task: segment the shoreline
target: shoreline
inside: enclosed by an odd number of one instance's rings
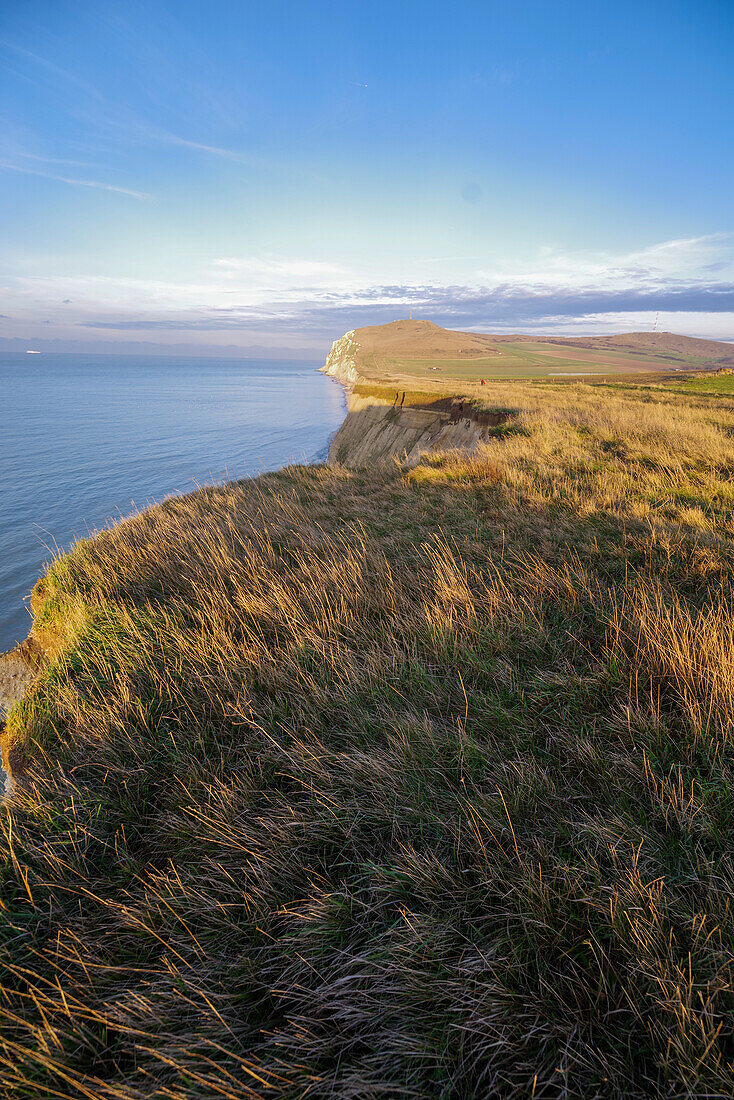
[[[34,621],[32,620],[27,636],[7,650],[0,653],[0,804],[9,795],[13,785],[12,771],[8,759],[7,719],[12,708],[23,700],[42,672],[46,659],[44,652],[34,636]],[[352,388],[347,382],[325,370],[325,363],[314,372],[326,374],[343,389],[345,401],[344,418],[339,426],[329,433],[324,444],[317,453],[324,459],[313,460],[305,465],[317,465],[321,462],[326,463],[334,440],[349,415],[349,401]],[[34,581],[31,592],[43,577],[43,573]],[[160,502],[156,501],[143,510],[157,507]],[[200,487],[193,487],[189,492],[196,493]],[[277,469],[282,469],[291,464],[287,462]]]
[[[479,389],[475,381],[462,384],[437,377],[424,377],[423,382],[436,386],[432,394],[415,389],[420,379],[394,378],[385,373],[385,363],[367,376],[359,371],[366,352],[359,339],[363,330],[352,329],[334,342],[324,363],[316,372],[327,376],[341,387],[345,402],[344,416],[340,425],[331,433],[318,453],[325,464],[336,464],[351,468],[372,465],[386,467],[398,459],[413,467],[425,452],[449,450],[468,454],[497,434],[512,428],[513,410],[481,410],[481,405],[489,393]],[[6,720],[10,709],[22,700],[37,678],[45,660],[43,650],[34,639],[32,624],[27,638],[0,655],[0,744],[4,764],[7,768]],[[395,388],[414,397],[404,407],[389,396]],[[397,330],[406,323],[396,322]]]

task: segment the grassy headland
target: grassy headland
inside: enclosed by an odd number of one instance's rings
[[[54,565],[36,589],[36,630],[53,658],[36,688],[10,716],[11,758],[22,783],[1,818],[5,836],[0,894],[0,1090],[12,1097],[169,1098],[230,1097],[730,1097],[734,1092],[734,867],[731,832],[734,803],[734,403],[687,388],[545,383],[492,384],[491,401],[516,412],[517,431],[497,435],[475,452],[428,455],[411,469],[296,468],[170,500],[82,544]]]
[[[432,387],[450,391],[457,385],[473,388],[480,386],[481,381],[568,377],[602,378],[647,375],[653,378],[682,371],[734,366],[734,346],[724,342],[696,339],[665,332],[630,333],[617,336],[564,338],[520,335],[491,335],[451,331],[424,320],[403,321],[353,330],[355,366],[362,380],[380,383],[388,381],[414,390],[430,379]]]

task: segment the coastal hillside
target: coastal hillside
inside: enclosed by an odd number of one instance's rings
[[[520,335],[488,335],[450,331],[426,320],[402,320],[353,330],[332,345],[324,370],[347,383],[377,381],[414,387],[428,375],[439,390],[452,390],[459,384],[475,388],[484,380],[569,377],[606,378],[633,374],[652,375],[685,370],[734,366],[734,345],[721,342],[695,339],[668,333],[632,333],[615,336],[569,338]]]
[[[32,642],[46,657],[39,679],[9,717],[4,746],[15,784],[0,819],[4,833],[0,882],[0,1096],[99,1100],[416,1097],[727,1097],[734,1094],[734,880],[732,843],[734,691],[734,404],[714,377],[709,392],[672,384],[496,383],[491,400],[508,418],[468,453],[452,447],[381,465],[295,467],[169,500],[75,546],[35,586]]]
[[[559,337],[546,337],[543,341],[574,347],[627,351],[643,355],[655,355],[676,360],[680,362],[707,360],[713,363],[734,363],[734,344],[718,341],[688,337],[668,332],[651,332],[647,331],[607,336],[565,338]],[[523,339],[537,339],[524,337]]]

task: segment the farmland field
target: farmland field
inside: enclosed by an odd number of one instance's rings
[[[400,321],[387,325],[357,330],[354,334],[359,346],[357,356],[359,373],[366,379],[409,386],[430,376],[440,390],[461,382],[473,387],[482,380],[564,379],[628,377],[632,375],[665,375],[734,363],[734,348],[726,344],[680,337],[665,333],[642,333],[603,338],[564,338],[492,335],[454,332],[425,321]]]
[[[365,378],[375,375],[394,378],[396,382],[423,379],[429,374],[435,374],[437,382],[477,382],[481,379],[523,379],[561,377],[565,374],[574,377],[595,377],[644,372],[669,371],[675,369],[669,362],[656,358],[641,360],[639,356],[581,350],[570,352],[566,349],[543,344],[540,351],[537,345],[518,344],[503,344],[503,350],[492,355],[473,358],[445,358],[437,356],[426,358],[373,355],[365,357],[362,368]]]

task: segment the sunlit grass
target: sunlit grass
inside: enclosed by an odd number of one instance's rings
[[[491,400],[518,411],[518,431],[495,438],[472,454],[435,454],[411,470],[369,471],[301,467],[171,500],[81,544],[41,581],[34,600],[38,629],[52,660],[40,684],[10,718],[17,793],[5,811],[0,920],[0,1090],[10,1097],[170,1098],[229,1097],[727,1097],[734,1094],[732,856],[734,686],[733,411],[662,390],[508,385],[494,387]]]
[[[686,390],[691,393],[711,394],[734,395],[734,373],[724,373],[720,374],[715,374],[701,378],[692,378],[685,383]]]

